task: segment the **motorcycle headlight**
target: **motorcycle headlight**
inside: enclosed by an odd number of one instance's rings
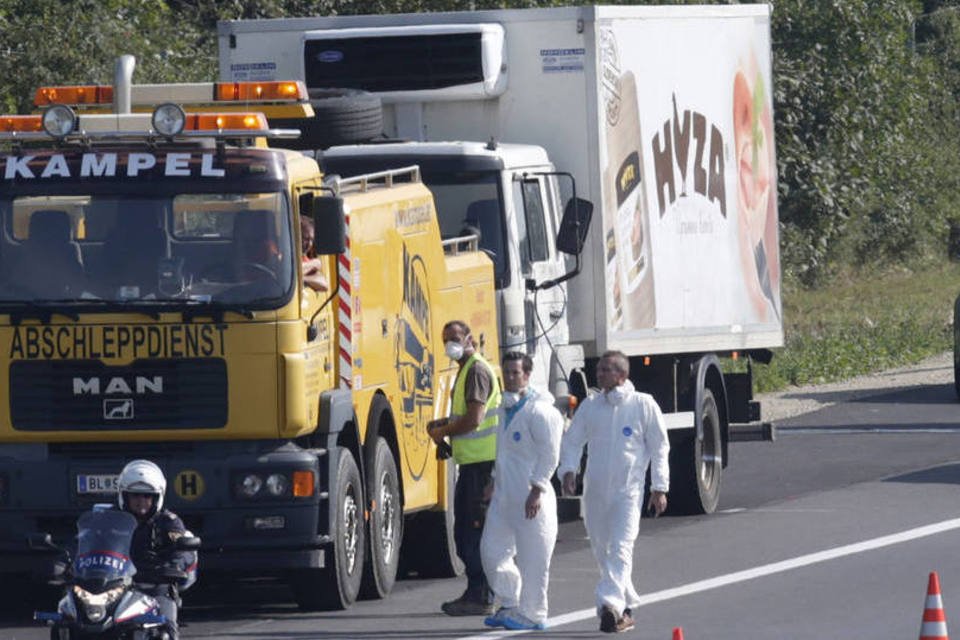
[[[103,620],[106,616],[108,607],[119,599],[125,589],[121,586],[101,593],[92,593],[76,585],[73,588],[76,599],[81,603],[84,615],[91,623],[97,623]]]

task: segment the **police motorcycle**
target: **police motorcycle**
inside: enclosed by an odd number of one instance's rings
[[[63,584],[66,590],[55,612],[35,612],[34,619],[51,627],[51,640],[169,640],[165,617],[159,613],[157,599],[139,589],[134,579],[137,571],[130,557],[131,538],[137,526],[136,518],[128,512],[97,506],[94,510],[83,513],[77,523],[78,532],[76,553],[72,560],[70,550],[53,543],[49,534],[33,534],[29,539],[30,547],[58,552],[65,563],[60,563],[51,584]],[[171,568],[151,578],[150,582],[169,582],[174,590],[177,582],[187,576],[181,571]],[[200,538],[186,535],[175,542],[178,549],[195,551],[200,545]]]

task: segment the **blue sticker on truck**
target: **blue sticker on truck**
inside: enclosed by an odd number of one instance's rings
[[[254,62],[252,63],[234,63],[230,65],[230,75],[234,81],[254,81],[275,80],[277,66],[275,62]]]
[[[559,73],[584,72],[585,48],[553,48],[551,49],[541,49],[539,53],[541,60],[541,65],[543,73]]]

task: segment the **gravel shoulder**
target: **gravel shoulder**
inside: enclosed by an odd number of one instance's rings
[[[883,389],[950,383],[954,381],[952,352],[946,352],[909,366],[884,371],[834,383],[789,387],[781,391],[759,394],[754,398],[761,402],[763,420],[774,422],[811,412],[834,404],[872,395]]]

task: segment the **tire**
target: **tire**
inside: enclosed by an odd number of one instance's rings
[[[379,599],[388,595],[392,589],[397,576],[401,546],[403,522],[400,489],[400,481],[392,451],[384,438],[378,436],[372,444],[372,455],[367,470],[366,482],[368,501],[370,505],[367,536],[368,544],[360,595],[366,599]]]
[[[301,130],[300,139],[285,141],[283,146],[296,149],[326,148],[331,146],[366,142],[383,134],[383,112],[380,98],[363,91],[351,89],[316,89],[310,91],[310,101],[316,116],[311,119],[273,119],[270,123],[273,128],[296,128]]]
[[[335,481],[331,496],[335,501],[330,526],[332,541],[329,555],[334,561],[323,569],[305,569],[295,576],[291,584],[296,602],[301,609],[307,611],[347,609],[356,599],[359,592],[364,563],[365,539],[363,487],[358,467],[350,451],[339,447]]]
[[[703,429],[703,437],[699,438],[695,435],[673,449],[670,456],[671,474],[671,489],[668,499],[670,513],[685,514],[706,514],[715,512],[719,501],[722,472],[722,444],[720,432],[720,416],[716,401],[711,390],[704,388],[701,400],[700,413]]]
[[[454,516],[453,501],[456,486],[457,468],[452,459],[447,459],[446,464],[446,489],[447,503],[443,511],[426,511],[413,514],[406,523],[402,555],[401,572],[406,575],[413,574],[421,578],[451,578],[463,575],[465,568],[457,554],[454,536]]]

